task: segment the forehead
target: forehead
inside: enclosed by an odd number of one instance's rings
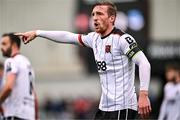
[[[1,38],[1,42],[9,42],[10,40],[9,36],[6,36]]]
[[[92,12],[107,12],[108,6],[104,5],[98,5],[94,7]]]

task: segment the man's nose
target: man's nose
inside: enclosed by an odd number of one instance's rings
[[[94,21],[98,21],[96,20],[98,19],[96,15],[94,15],[93,18]]]

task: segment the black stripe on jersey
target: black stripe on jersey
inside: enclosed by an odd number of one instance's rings
[[[114,33],[114,32],[116,28],[114,27],[112,31],[108,34],[106,35],[101,37],[101,39],[103,39],[107,37],[113,33]]]
[[[118,30],[115,26],[112,31],[108,34],[100,38],[103,39],[107,37],[112,34],[117,34],[121,36],[126,33],[124,33],[124,32],[119,29]]]
[[[132,59],[135,54],[140,51],[141,51],[138,47],[137,45],[136,47],[135,47],[126,53],[126,54],[130,60],[131,59]]]
[[[117,88],[116,83],[116,73],[115,69],[117,69],[115,67],[113,54],[111,54],[113,65],[113,69],[115,70],[113,70],[115,78],[115,95],[114,99],[115,105],[115,111],[116,109],[116,86]],[[114,46],[113,45],[112,43],[112,50]],[[114,40],[112,37],[112,42],[113,44],[113,40]]]
[[[125,88],[124,81],[124,66],[123,68],[123,98],[124,106],[123,106],[125,109],[125,95],[124,86]],[[122,67],[124,65],[122,55],[121,57],[121,61]]]
[[[107,99],[107,112],[109,108],[108,105],[109,104],[108,97],[108,88],[109,90],[108,85],[108,73],[109,72],[105,71],[106,75],[106,79],[107,91],[106,97]],[[108,38],[105,43],[106,46],[107,41],[108,43],[109,38]],[[106,61],[106,54],[104,54],[104,58]],[[103,45],[101,48],[102,50]],[[102,43],[103,43],[103,42],[102,41]]]
[[[114,28],[113,33],[113,34],[117,34],[121,36],[126,33],[120,30],[121,29]]]

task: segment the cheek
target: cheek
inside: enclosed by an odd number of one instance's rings
[[[107,20],[103,20],[102,22],[102,26],[105,30],[108,26],[108,24]]]
[[[6,51],[7,49],[7,47],[3,46],[2,45],[1,50]]]
[[[104,18],[100,18],[100,24],[102,25],[106,25],[107,24],[107,20]]]
[[[4,49],[4,46],[2,45],[0,46],[1,50]]]

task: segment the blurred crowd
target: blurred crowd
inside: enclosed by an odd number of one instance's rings
[[[82,97],[75,99],[66,99],[56,100],[46,97],[48,98],[45,98],[43,103],[42,103],[40,107],[41,111],[40,115],[41,117],[41,119],[59,119],[63,120],[72,119],[92,119],[98,107],[98,100],[97,100],[90,98],[86,98]]]

